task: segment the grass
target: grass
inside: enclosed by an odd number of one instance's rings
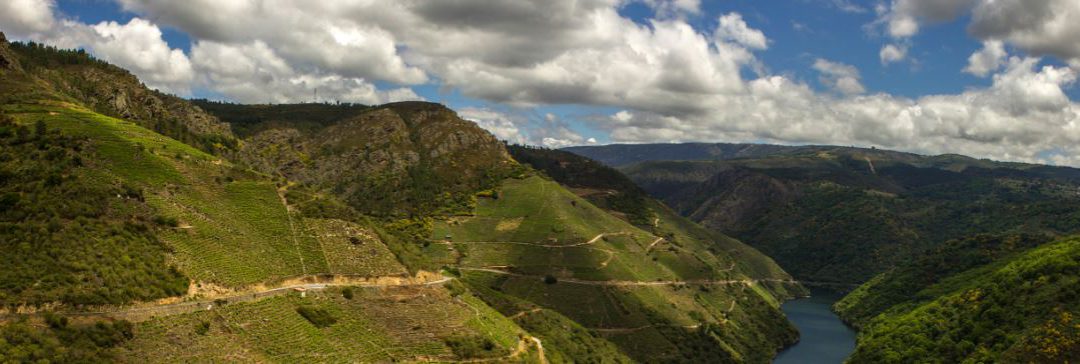
[[[444,340],[454,337],[467,336],[481,337],[494,343],[496,352],[505,356],[518,346],[518,334],[524,333],[515,324],[472,296],[451,297],[443,287],[425,288],[354,289],[354,299],[346,299],[335,290],[302,298],[296,295],[276,297],[254,302],[234,304],[213,310],[156,319],[138,324],[135,330],[135,338],[125,345],[119,356],[130,362],[195,361],[290,362],[379,362],[426,359],[452,360],[454,356]],[[315,326],[296,311],[302,307],[321,312],[337,321],[324,327]],[[210,329],[203,335],[196,333],[194,327],[204,321],[210,322]]]

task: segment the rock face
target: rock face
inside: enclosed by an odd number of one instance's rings
[[[13,70],[17,71],[21,70],[17,57],[12,52],[8,44],[4,33],[0,32],[0,70]]]
[[[273,127],[256,127],[259,131],[247,137],[239,151],[239,159],[259,170],[292,180],[329,189],[360,211],[375,214],[407,214],[429,211],[467,203],[473,192],[487,187],[516,166],[501,143],[494,136],[441,105],[422,102],[403,102],[374,107],[316,129],[301,128],[305,120],[274,120],[266,122]]]
[[[147,127],[180,140],[204,147],[216,142],[225,142],[234,137],[229,125],[183,99],[147,88],[134,77],[125,71],[100,67],[69,67],[60,71],[58,77],[49,77],[58,91],[76,98],[100,113],[133,121]]]

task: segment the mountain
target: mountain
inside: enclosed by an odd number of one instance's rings
[[[403,102],[359,109],[349,106],[322,106],[330,112],[297,112],[293,110],[313,107],[301,105],[246,106],[199,102],[223,119],[246,130],[236,160],[257,170],[285,179],[326,189],[360,212],[378,215],[408,215],[461,212],[468,209],[472,193],[491,188],[511,173],[516,164],[495,137],[442,105],[423,102]]]
[[[614,167],[622,167],[646,161],[680,161],[703,160],[721,160],[741,158],[749,158],[796,153],[802,150],[812,149],[818,147],[796,147],[762,144],[693,143],[684,143],[680,144],[615,144],[599,146],[575,146],[562,149],[586,157]]]
[[[571,178],[552,168],[547,156],[509,151],[491,135],[441,105],[414,102],[383,105],[242,105],[184,100],[147,89],[128,73],[81,52],[4,41],[0,43],[0,248],[4,268],[0,274],[0,361],[102,362],[223,361],[278,362],[502,361],[553,362],[707,361],[712,362],[767,362],[778,349],[798,337],[779,309],[780,301],[805,291],[767,257],[736,240],[698,226],[646,196],[618,172],[569,154],[566,167],[596,166]],[[601,175],[600,184],[582,184]]]
[[[953,155],[927,156],[873,149],[811,146],[781,148],[778,154],[722,160],[674,161],[648,161],[623,167],[628,176],[654,196],[658,196],[679,213],[710,228],[727,233],[762,250],[800,280],[859,284],[882,272],[944,242],[981,233],[1034,233],[1060,236],[1078,231],[1080,211],[1075,207],[1080,200],[1080,169],[996,162]],[[647,151],[663,147],[659,145],[646,145]],[[588,149],[595,154],[598,147]]]

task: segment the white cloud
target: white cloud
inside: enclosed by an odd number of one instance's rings
[[[479,126],[489,131],[499,139],[516,144],[538,144],[529,141],[522,128],[527,122],[524,118],[517,116],[500,112],[486,108],[466,107],[457,110],[458,114],[464,119],[473,121]]]
[[[1076,36],[1080,31],[1080,1],[1070,0],[894,0],[887,6],[882,6],[878,12],[879,17],[871,26],[884,25],[889,35],[895,39],[910,38],[918,33],[922,24],[950,21],[970,12],[971,21],[968,27],[970,33],[983,41],[1001,41],[1036,56],[1051,55],[1071,63],[1080,63],[1080,42]]]
[[[144,19],[133,18],[125,24],[109,21],[91,25],[65,19],[54,19],[51,9],[53,5],[50,1],[25,2],[22,0],[14,2],[29,9],[45,9],[33,13],[47,16],[49,20],[37,19],[36,23],[49,24],[46,29],[38,29],[24,37],[18,35],[14,38],[28,38],[66,48],[85,48],[97,57],[131,71],[150,87],[183,95],[188,94],[194,75],[189,58],[180,50],[170,48],[162,38],[161,30],[154,24]],[[0,28],[31,29],[29,25],[8,23],[9,19],[0,19]]]
[[[115,63],[133,72],[149,85],[184,94],[188,92],[187,87],[195,76],[188,58],[180,49],[172,49],[162,39],[162,33],[156,25],[139,18],[133,18],[126,25],[113,22],[103,22],[89,27],[94,33],[88,35],[85,45],[97,55],[110,62]],[[81,26],[65,21],[70,27],[77,28]]]
[[[865,92],[865,87],[861,84],[859,70],[853,66],[818,58],[811,67],[821,73],[819,80],[822,84],[842,94],[847,95],[861,94]]]
[[[968,60],[968,64],[962,71],[976,76],[983,77],[997,70],[1005,64],[1005,58],[1009,55],[1005,49],[1003,42],[995,40],[984,41],[982,48],[971,55]]]
[[[8,35],[14,37],[24,37],[36,33],[42,33],[47,32],[54,26],[55,22],[52,9],[56,6],[53,0],[6,0],[0,3],[0,26],[2,26],[2,30],[9,33]]]
[[[957,153],[1013,161],[1046,162],[1041,153],[1051,150],[1062,150],[1053,162],[1062,164],[1065,155],[1069,164],[1080,165],[1080,106],[1070,101],[1061,89],[1076,83],[1077,72],[1067,67],[1038,66],[1038,58],[1013,58],[1005,71],[994,76],[992,86],[955,95],[933,95],[912,99],[881,94],[833,99],[815,93],[808,87],[779,76],[774,76],[748,81],[748,94],[717,101],[724,106],[700,117],[675,117],[643,112],[623,111],[613,114],[600,125],[608,128],[613,140],[619,142],[690,141],[735,141],[758,140],[783,143],[821,143],[845,145],[870,145],[926,153]]]
[[[888,44],[883,46],[879,53],[879,57],[882,64],[886,65],[904,60],[907,56],[908,46],[904,45]]]
[[[413,91],[407,88],[388,90],[377,90],[375,86],[363,79],[346,77],[337,74],[316,72],[307,73],[296,70],[265,43],[258,41],[240,45],[224,44],[211,41],[199,41],[192,47],[192,60],[201,77],[200,83],[234,100],[249,103],[268,103],[311,102],[315,96],[313,91],[318,90],[319,101],[336,101],[375,104],[397,101],[421,99]]]
[[[732,41],[752,49],[761,50],[768,48],[768,41],[764,34],[760,31],[749,27],[739,13],[730,13],[719,17],[719,24],[715,34],[717,38],[726,41]]]
[[[974,9],[969,29],[972,34],[983,39],[1000,39],[1034,55],[1051,55],[1067,61],[1080,62],[1080,1],[1072,0],[1046,0],[1036,1],[1002,0],[993,1],[983,0]]]

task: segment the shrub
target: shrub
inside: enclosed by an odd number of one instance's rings
[[[545,284],[554,284],[558,282],[558,279],[555,277],[551,275],[545,275],[544,279],[543,280]]]
[[[197,323],[195,327],[195,333],[202,336],[206,335],[209,331],[210,327],[210,322],[206,321],[202,321],[198,323]]]
[[[342,296],[346,299],[350,300],[354,298],[354,293],[352,287],[346,287],[342,289]]]
[[[155,224],[168,227],[174,227],[174,228],[179,226],[179,222],[177,218],[173,217],[161,216],[156,216],[153,220]]]
[[[297,312],[315,326],[321,328],[329,327],[338,321],[332,316],[330,312],[323,308],[318,308],[310,306],[301,306],[297,308]]]
[[[445,340],[446,345],[451,348],[454,354],[463,359],[470,358],[482,358],[494,356],[498,354],[495,350],[496,346],[489,338],[473,335],[471,336],[457,336],[449,338]]]

